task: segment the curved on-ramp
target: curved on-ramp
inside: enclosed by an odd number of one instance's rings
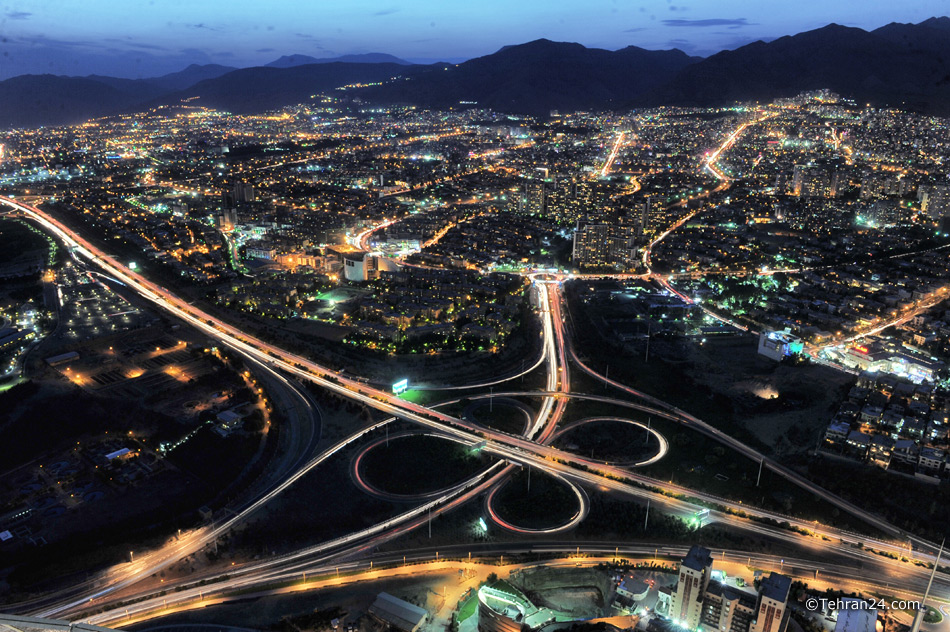
[[[589,511],[589,500],[585,491],[578,485],[558,474],[553,472],[547,472],[546,474],[553,477],[566,486],[574,493],[578,501],[578,510],[565,522],[554,527],[538,528],[532,528],[520,527],[509,522],[500,517],[494,507],[494,501],[497,493],[512,481],[510,477],[498,483],[489,493],[485,501],[485,507],[492,521],[503,528],[516,533],[528,535],[539,535],[560,533],[574,528],[585,519]]]
[[[669,445],[665,437],[655,429],[641,422],[625,418],[609,417],[593,417],[585,418],[568,423],[557,430],[551,438],[555,440],[578,427],[591,423],[604,421],[624,423],[638,427],[646,431],[658,440],[659,446],[658,453],[644,460],[630,462],[622,461],[610,461],[595,459],[590,460],[599,461],[603,464],[608,465],[612,462],[616,465],[627,467],[645,467],[657,462],[667,454]]]
[[[473,478],[482,477],[491,469],[490,465],[482,471],[478,472],[456,484],[444,488],[426,492],[407,494],[389,492],[380,489],[365,479],[362,474],[361,469],[362,460],[369,452],[385,443],[403,438],[417,436],[428,436],[446,440],[471,447],[470,443],[458,437],[441,433],[416,430],[404,430],[385,437],[378,438],[362,448],[352,461],[350,470],[353,481],[363,492],[378,499],[393,502],[411,502],[428,500],[452,494],[469,486]]]

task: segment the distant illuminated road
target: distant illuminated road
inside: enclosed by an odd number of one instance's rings
[[[609,172],[612,165],[615,160],[620,149],[623,143],[624,133],[620,132],[601,171],[601,177],[606,177]]]
[[[674,288],[667,277],[653,273],[651,266],[651,260],[653,248],[671,234],[703,210],[698,209],[684,215],[671,226],[652,240],[644,247],[642,255],[642,263],[646,271],[645,276],[651,278],[684,301],[689,304],[697,304],[708,315],[715,319],[735,327],[741,330],[748,331],[747,327],[716,313]],[[723,152],[730,148],[747,128],[762,122],[776,115],[775,113],[767,113],[755,119],[747,121],[734,130],[713,152],[707,155],[703,163],[703,169],[708,171],[721,183],[715,188],[704,193],[699,197],[705,197],[731,187],[732,179],[716,165]],[[689,200],[683,200],[675,205],[684,205]]]
[[[866,330],[838,339],[833,340],[821,345],[809,345],[808,349],[811,355],[816,355],[820,350],[835,346],[848,344],[869,336],[875,335],[890,327],[899,326],[911,320],[920,314],[931,309],[942,302],[947,298],[950,286],[943,286],[923,297],[914,305],[895,318],[886,321]]]
[[[367,251],[371,250],[369,241],[372,234],[393,224],[397,220],[387,220],[381,223],[365,229],[352,239],[352,245],[362,250]]]

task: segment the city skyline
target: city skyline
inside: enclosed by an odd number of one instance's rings
[[[15,632],[621,632],[950,632],[950,306],[950,18],[937,1],[896,8],[882,2],[710,3],[670,0],[523,3],[237,2],[71,3],[44,0],[3,6],[0,75],[24,64],[151,77],[23,75],[0,81],[0,627]],[[418,60],[483,55],[463,63],[422,65],[367,52]],[[762,40],[704,58],[689,55]]]
[[[375,52],[391,54],[415,63],[457,62],[495,52],[500,47],[543,38],[614,50],[632,45],[648,49],[678,49],[702,57],[760,40],[766,41],[835,23],[870,30],[892,22],[917,22],[943,14],[945,6],[937,0],[926,0],[899,5],[882,1],[823,3],[811,0],[793,5],[771,2],[751,4],[730,0],[696,6],[669,0],[651,0],[633,6],[606,0],[578,5],[574,2],[509,4],[495,0],[478,6],[446,3],[399,3],[364,0],[350,3],[274,3],[264,15],[252,6],[212,2],[190,3],[112,3],[94,0],[66,20],[56,3],[7,3],[0,14],[0,31],[3,35],[0,79],[25,74],[89,75],[101,74],[132,78],[150,77],[180,70],[188,65],[212,63],[242,67],[266,64],[283,55],[303,54],[321,58]]]
[[[577,112],[536,119],[477,110],[443,111],[355,104],[335,90],[277,110],[240,116],[187,104],[67,126],[4,133],[0,238],[18,246],[2,267],[7,387],[0,396],[16,410],[16,434],[0,451],[11,471],[5,497],[23,503],[0,516],[0,544],[12,553],[17,587],[28,564],[48,591],[9,610],[115,626],[151,620],[235,621],[212,601],[279,586],[358,603],[362,632],[385,620],[400,628],[439,632],[462,620],[486,630],[544,626],[551,614],[577,623],[609,615],[645,631],[778,632],[844,608],[826,591],[879,589],[882,568],[903,584],[860,609],[861,630],[871,632],[881,610],[909,610],[905,623],[937,618],[922,606],[933,574],[937,601],[950,585],[934,540],[945,528],[947,507],[930,498],[950,473],[946,359],[950,354],[947,261],[950,189],[943,174],[944,118],[860,106],[826,89],[752,106],[649,109],[625,114]],[[607,582],[602,604],[539,610],[529,596],[528,569]],[[182,496],[183,513],[162,519],[163,543],[116,531],[109,508],[141,521],[129,497]],[[458,571],[456,588],[428,607],[387,593],[331,592],[341,570],[361,585],[410,578],[438,595],[438,570]],[[51,568],[75,555],[93,555],[80,582],[62,582]],[[190,477],[240,490],[235,498],[203,506],[202,487],[185,486]],[[887,500],[855,491],[854,479],[901,488]],[[68,532],[88,534],[73,552],[55,547]],[[290,432],[286,451],[267,451],[274,430]],[[730,419],[742,420],[757,439],[734,435]],[[122,543],[100,553],[93,538],[104,536]],[[532,553],[541,541],[552,565]],[[574,577],[567,591],[588,589]],[[95,414],[111,400],[113,415]],[[252,451],[268,461],[254,469]]]

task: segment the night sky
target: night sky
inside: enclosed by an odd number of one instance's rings
[[[950,13],[947,0],[757,0],[419,0],[411,2],[366,0],[151,0],[18,0],[0,3],[0,48],[0,79],[27,73],[145,77],[177,71],[192,63],[216,63],[239,67],[265,64],[282,55],[300,53],[322,58],[351,53],[384,52],[417,62],[459,61],[493,52],[502,46],[543,38],[579,42],[587,46],[614,49],[635,45],[652,49],[679,48],[691,54],[704,56],[761,39],[770,39],[835,23],[871,29],[893,22],[918,22],[932,16]]]

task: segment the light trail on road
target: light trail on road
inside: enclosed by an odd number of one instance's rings
[[[409,437],[433,437],[469,446],[468,442],[457,437],[437,432],[414,430],[406,430],[380,437],[362,448],[353,461],[350,469],[352,477],[358,488],[368,495],[384,500],[394,502],[423,501],[439,497],[446,497],[470,485],[472,479],[465,480],[455,485],[450,485],[446,488],[427,492],[402,494],[404,493],[385,492],[363,478],[361,468],[363,458],[374,449],[399,439]]]
[[[606,177],[623,143],[624,135],[622,131],[618,136],[608,157],[600,173],[601,177]]]
[[[520,527],[502,518],[494,506],[496,494],[505,487],[504,483],[495,487],[489,492],[485,502],[485,507],[492,521],[506,530],[524,535],[536,535],[561,533],[575,528],[585,519],[589,511],[590,504],[587,495],[582,488],[560,475],[552,474],[552,477],[571,490],[578,502],[578,510],[567,520],[562,524],[551,527],[540,527],[536,528]],[[511,484],[510,480],[507,484]]]
[[[749,331],[749,328],[714,312],[673,287],[669,279],[661,275],[653,273],[651,266],[652,249],[668,236],[702,211],[704,209],[698,209],[685,215],[666,230],[652,240],[643,248],[642,263],[646,271],[644,276],[653,280],[688,304],[697,304],[708,316],[744,331]],[[777,113],[766,113],[755,119],[747,121],[734,130],[712,153],[708,154],[703,162],[703,170],[708,170],[720,182],[719,186],[702,194],[702,198],[727,189],[731,186],[732,179],[715,165],[724,151],[728,150],[748,127],[755,125],[775,116]],[[676,205],[684,205],[685,199]]]
[[[241,580],[223,582],[150,597],[143,601],[90,616],[86,622],[97,625],[130,625],[180,612],[227,602],[237,594],[249,599],[270,594],[335,587],[348,584],[437,571],[441,572],[495,567],[508,571],[542,566],[587,567],[615,563],[619,557],[632,563],[661,561],[674,563],[685,556],[689,547],[661,542],[646,542],[633,545],[625,541],[568,541],[522,543],[482,546],[474,545],[451,545],[435,548],[400,551],[374,556],[372,569],[369,562],[317,562],[297,570],[274,574],[266,580],[253,585]],[[715,549],[713,567],[719,569],[732,566],[789,572],[798,578],[816,584],[814,575],[817,570],[821,579],[837,588],[869,592],[881,590],[881,580],[888,575],[889,565],[880,559],[869,569],[859,569],[829,561],[770,554],[740,549]],[[900,598],[918,598],[928,578],[926,573],[891,577],[888,593]],[[494,561],[499,555],[532,557],[554,555],[559,558],[500,564]],[[467,562],[466,557],[475,550],[479,556]],[[259,592],[248,592],[250,586],[259,586]]]
[[[664,436],[656,430],[646,424],[630,419],[619,417],[589,417],[573,421],[559,428],[552,439],[557,439],[578,427],[592,423],[603,422],[614,422],[632,425],[642,429],[658,441],[658,449],[656,454],[644,460],[631,462],[615,461],[616,465],[628,468],[633,467],[645,467],[653,464],[665,457],[669,448],[668,442]],[[602,464],[609,465],[610,461],[599,459]]]

